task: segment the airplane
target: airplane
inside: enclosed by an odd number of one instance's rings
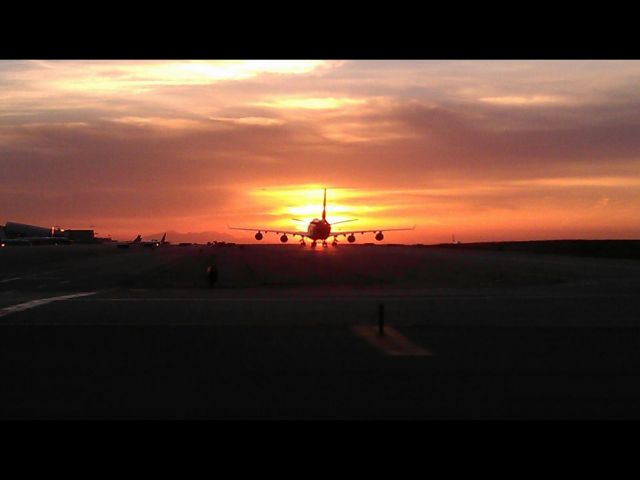
[[[117,245],[117,248],[129,248],[132,244],[133,246],[140,245],[146,247],[157,247],[161,245],[167,245],[169,242],[166,241],[166,231],[160,241],[153,239],[155,240],[142,241],[142,238],[140,234],[133,240],[129,242],[121,243]]]
[[[162,237],[159,241],[154,239],[146,241],[140,241],[141,245],[147,247],[156,247],[169,244],[170,243],[166,241],[166,232],[165,232]],[[140,236],[136,237],[139,238]]]
[[[332,246],[338,246],[337,237],[341,236],[345,236],[350,244],[356,241],[355,233],[376,233],[375,238],[378,242],[384,239],[383,231],[402,231],[415,229],[415,225],[411,228],[380,229],[368,230],[363,230],[331,231],[332,225],[326,219],[326,187],[324,191],[322,218],[312,220],[308,225],[307,231],[291,231],[276,229],[234,227],[228,226],[229,229],[236,230],[257,231],[254,238],[259,241],[263,239],[263,233],[272,233],[281,234],[280,241],[285,244],[288,240],[287,235],[300,236],[300,244],[302,247],[306,246],[305,237],[312,241],[311,247],[315,248],[318,241],[322,241],[322,246],[327,248],[327,239],[333,236]],[[353,219],[333,223],[333,225],[354,221],[358,219]],[[302,220],[294,219],[297,222]]]

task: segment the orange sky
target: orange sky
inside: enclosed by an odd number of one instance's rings
[[[0,61],[0,223],[14,221],[71,228],[94,228],[100,234],[126,238],[171,230],[181,232],[217,232],[212,239],[254,240],[251,233],[229,232],[226,225],[298,228],[292,217],[310,219],[321,214],[322,187],[328,187],[328,220],[358,218],[360,228],[417,226],[416,231],[388,233],[387,242],[432,243],[450,241],[452,233],[461,241],[569,238],[640,238],[640,61],[168,61]]]

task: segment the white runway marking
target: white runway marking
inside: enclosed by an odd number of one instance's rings
[[[358,325],[352,327],[353,332],[364,340],[370,345],[391,356],[433,356],[433,353],[413,343],[398,331],[392,327],[386,326],[384,330],[384,336],[379,335],[377,327],[366,325]]]
[[[33,308],[57,301],[62,301],[82,297],[93,295],[97,293],[96,291],[92,292],[85,292],[60,296],[38,299],[0,309],[0,318],[10,314]]]
[[[0,280],[0,283],[5,283],[13,281],[20,280],[23,278],[21,277],[13,277],[11,278]]]

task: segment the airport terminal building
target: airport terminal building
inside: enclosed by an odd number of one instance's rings
[[[43,239],[45,238],[54,240],[58,238],[62,241],[70,241],[76,243],[96,243],[97,239],[93,230],[87,229],[63,229],[59,227],[44,227],[14,222],[7,222],[4,226],[0,226],[0,239]]]

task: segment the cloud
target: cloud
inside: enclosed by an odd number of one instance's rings
[[[210,117],[211,121],[212,120],[223,122],[230,122],[235,124],[244,125],[251,125],[266,126],[281,125],[286,122],[281,119],[265,117],[255,116],[248,116],[246,117],[239,117],[235,118],[225,117]]]
[[[548,104],[559,103],[565,101],[562,97],[545,95],[534,95],[532,96],[511,96],[489,97],[485,97],[478,99],[482,102],[500,105],[531,106]]]
[[[640,232],[638,221],[629,216],[630,209],[639,208],[640,164],[640,62],[415,62],[411,61],[301,62],[98,62],[0,62],[0,187],[4,214],[17,221],[48,216],[78,222],[84,216],[130,227],[141,221],[157,232],[168,221],[192,230],[222,229],[228,221],[285,221],[296,207],[311,212],[318,202],[301,200],[299,186],[351,187],[335,190],[336,214],[365,213],[365,221],[422,223],[450,229],[452,222],[467,223],[478,231],[514,225],[524,232],[526,219],[558,227],[572,223],[561,215],[611,227],[625,223]],[[295,186],[282,206],[247,193],[268,185]],[[604,198],[609,199],[605,209],[592,208]],[[356,211],[343,210],[349,201]]]
[[[207,85],[219,82],[244,80],[262,75],[294,75],[307,74],[322,68],[327,68],[340,64],[318,60],[301,61],[281,60],[246,60],[200,61],[175,60],[171,61],[92,61],[88,62],[68,61],[37,62],[34,66],[43,74],[37,82],[55,90],[79,92],[108,92],[126,89],[140,92],[160,86],[174,85]]]
[[[332,110],[351,106],[364,104],[367,101],[363,99],[349,98],[321,97],[280,97],[254,103],[252,104],[256,106],[283,109],[299,109],[322,110]]]

